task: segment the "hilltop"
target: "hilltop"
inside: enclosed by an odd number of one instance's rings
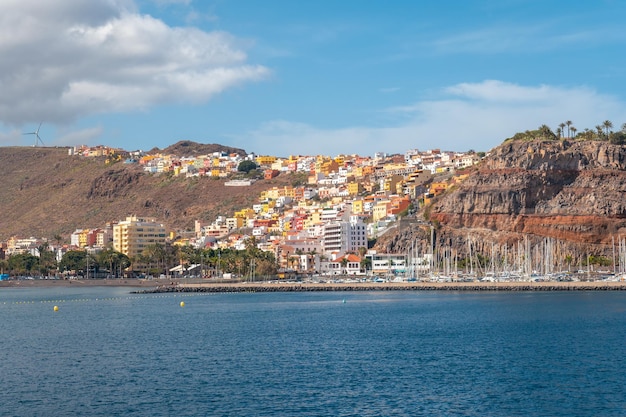
[[[263,189],[290,184],[292,179],[287,175],[281,175],[271,180],[261,180],[248,187],[225,187],[225,179],[201,178],[189,178],[146,174],[138,164],[127,164],[120,162],[110,165],[105,164],[104,158],[93,157],[68,156],[68,148],[26,147],[0,147],[0,164],[3,173],[0,197],[3,209],[0,218],[0,241],[14,235],[52,238],[56,234],[67,237],[77,228],[96,228],[133,214],[156,218],[166,224],[168,228],[192,230],[195,219],[211,222],[219,215],[231,215],[236,210],[253,205]],[[209,145],[212,151],[238,152],[243,151],[217,145]],[[191,145],[194,149],[208,149]]]
[[[236,154],[242,156],[246,156],[247,154],[245,150],[216,144],[203,144],[187,140],[182,140],[162,150],[158,148],[154,148],[148,152],[154,154],[158,153],[182,156],[192,156],[212,154],[216,152],[224,152],[230,154]]]

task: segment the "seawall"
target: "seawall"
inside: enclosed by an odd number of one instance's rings
[[[187,293],[201,292],[216,293],[247,292],[312,292],[335,291],[484,291],[612,291],[621,291],[626,290],[626,282],[535,282],[483,283],[470,282],[456,283],[360,283],[255,283],[212,284],[206,283],[173,285],[135,291],[135,293],[170,293],[174,292]]]

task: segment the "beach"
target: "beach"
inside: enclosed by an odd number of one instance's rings
[[[27,288],[31,287],[35,288],[42,287],[99,286],[114,287],[130,287],[153,288],[162,285],[176,285],[180,280],[164,279],[147,280],[143,279],[56,279],[13,279],[0,281],[0,288],[6,287]]]

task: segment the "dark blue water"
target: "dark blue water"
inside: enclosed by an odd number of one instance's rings
[[[56,289],[0,289],[0,415],[5,416],[171,416],[626,416],[626,293],[464,293],[408,292],[231,294],[182,296],[129,295],[127,289],[118,288]]]

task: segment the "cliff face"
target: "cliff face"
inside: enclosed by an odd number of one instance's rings
[[[620,235],[626,235],[626,147],[600,142],[536,141],[532,142],[512,141],[505,143],[494,150],[464,182],[435,201],[430,209],[430,219],[441,224],[439,235],[454,242],[467,235],[476,234],[495,243],[510,242],[526,237],[549,237],[575,244],[607,245]]]

